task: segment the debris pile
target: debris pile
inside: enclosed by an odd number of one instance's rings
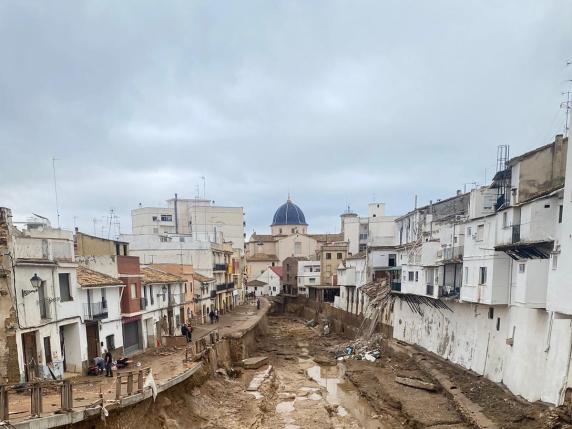
[[[381,357],[381,349],[382,335],[377,334],[368,339],[360,338],[341,347],[337,346],[335,351],[335,356],[338,361],[348,360],[346,359],[365,360],[374,362]]]

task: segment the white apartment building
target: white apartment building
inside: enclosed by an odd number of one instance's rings
[[[302,260],[298,262],[297,283],[298,295],[301,295],[307,297],[309,296],[309,292],[308,288],[312,286],[320,285],[321,266],[320,261],[302,261]]]
[[[553,143],[540,147],[508,161],[505,169],[498,172],[490,186],[471,191],[469,206],[465,214],[449,209],[454,218],[436,219],[434,213],[419,209],[399,219],[396,224],[403,243],[400,258],[403,272],[401,292],[443,299],[452,311],[437,310],[424,305],[422,316],[414,313],[401,301],[394,304],[394,338],[421,346],[496,382],[503,382],[512,392],[532,401],[540,400],[559,405],[570,387],[569,376],[572,329],[571,314],[566,312],[568,276],[559,262],[571,228],[566,217],[566,188],[563,190],[567,141],[558,135]],[[462,265],[461,288],[457,293],[459,274]],[[568,166],[572,165],[568,152]]]
[[[340,295],[334,298],[334,307],[342,309],[356,315],[363,313],[364,305],[364,298],[361,292],[361,288],[367,283],[366,252],[362,251],[355,255],[348,256],[343,264],[337,269],[337,280],[340,287]]]
[[[347,211],[341,215],[341,231],[343,235],[343,241],[348,242],[348,250],[349,254],[354,255],[365,250],[369,247],[385,247],[394,246],[395,242],[394,227],[395,216],[385,216],[385,203],[370,203],[368,206],[368,217],[359,217],[357,214],[350,211],[349,206]]]
[[[180,199],[175,193],[175,198],[168,199],[166,207],[140,207],[131,211],[133,234],[142,235],[162,234],[173,235],[191,235],[195,241],[219,241],[222,235],[226,241],[232,242],[232,248],[237,250],[242,255],[244,251],[245,233],[244,211],[242,207],[228,207],[215,205],[214,201],[203,199]]]

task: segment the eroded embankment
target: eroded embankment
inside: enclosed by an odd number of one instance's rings
[[[267,328],[267,319],[264,313],[252,326],[239,332],[232,333],[220,339],[216,344],[209,346],[195,359],[200,365],[189,378],[172,386],[158,395],[155,401],[151,398],[145,399],[127,407],[117,408],[113,409],[103,422],[98,415],[68,426],[75,429],[94,429],[98,428],[115,429],[138,429],[142,427],[165,428],[212,427],[214,411],[231,415],[245,410],[245,402],[252,397],[243,392],[243,386],[232,386],[225,380],[212,379],[219,368],[230,368],[235,363],[250,356],[257,350],[257,338],[263,337]],[[231,401],[229,395],[231,391],[234,396],[240,394],[243,400]]]

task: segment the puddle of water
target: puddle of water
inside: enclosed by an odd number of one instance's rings
[[[349,383],[344,380],[345,368],[341,363],[336,366],[322,367],[318,365],[313,366],[305,370],[307,375],[327,390],[326,399],[327,402],[334,405],[338,405],[338,414],[343,417],[345,415],[350,414],[366,429],[378,429],[384,427],[380,421],[370,417],[376,413],[369,405],[366,400],[362,398],[354,387]],[[313,399],[311,394],[308,398]]]
[[[278,413],[285,414],[291,412],[295,410],[294,404],[294,400],[290,402],[281,402],[277,404],[276,408],[276,412]]]

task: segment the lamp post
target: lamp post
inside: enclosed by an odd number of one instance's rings
[[[33,277],[30,280],[31,286],[32,284],[33,289],[26,290],[22,290],[22,297],[24,297],[30,294],[39,292],[38,291],[38,290],[42,283],[42,279],[35,273]]]

